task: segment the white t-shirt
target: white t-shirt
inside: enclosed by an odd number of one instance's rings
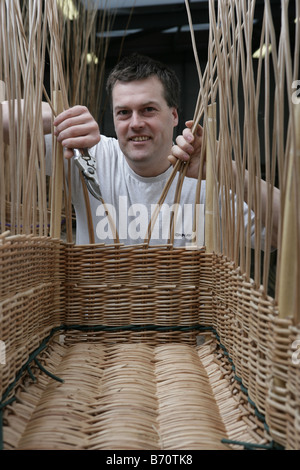
[[[171,165],[166,172],[155,177],[141,177],[130,168],[120,148],[116,139],[102,136],[100,142],[89,151],[95,156],[97,163],[97,171],[102,197],[105,203],[105,207],[89,193],[89,198],[94,230],[95,242],[109,244],[115,241],[114,232],[116,227],[120,242],[126,245],[142,243],[148,238],[148,226],[151,216],[155,212],[159,199],[172,172]],[[177,174],[168,192],[152,230],[150,244],[164,244],[170,242],[170,221],[173,213],[177,214],[173,242],[173,246],[184,246],[191,245],[197,180],[190,178],[184,178],[180,200],[180,204],[174,204],[176,187],[178,178]],[[87,224],[87,213],[82,188],[82,184],[77,166],[73,163],[71,167],[72,201],[76,215],[76,244],[90,244]],[[196,207],[197,221],[197,246],[205,244],[204,235],[205,181],[201,181],[200,202]],[[48,170],[51,159],[51,136],[46,136],[46,154]],[[248,207],[244,202],[244,210],[245,228],[247,228],[247,221]],[[106,208],[115,224],[110,225],[106,210]],[[253,222],[254,218],[252,213],[251,233],[254,234]]]

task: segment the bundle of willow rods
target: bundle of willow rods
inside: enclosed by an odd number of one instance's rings
[[[9,123],[7,131],[9,138],[1,139],[0,156],[1,183],[0,188],[0,216],[1,232],[8,230],[12,233],[30,233],[42,235],[50,235],[51,212],[56,212],[55,217],[60,225],[62,217],[69,216],[68,237],[72,239],[70,224],[71,208],[67,195],[62,199],[63,187],[56,188],[54,183],[46,175],[42,121],[42,101],[49,102],[54,116],[61,110],[75,104],[87,105],[96,118],[101,108],[105,62],[110,35],[96,37],[96,32],[109,32],[114,19],[114,13],[108,13],[105,8],[101,15],[93,2],[76,2],[77,14],[76,19],[70,19],[61,8],[62,2],[32,0],[28,2],[1,2],[0,13],[1,32],[0,37],[1,52],[0,67],[0,102],[5,101],[9,102]],[[58,193],[62,201],[58,208],[52,205],[53,192]],[[55,99],[61,100],[61,109]]]
[[[276,37],[271,10],[271,3],[266,0],[264,8],[264,19],[261,32],[260,54],[258,59],[253,59],[252,36],[256,2],[221,2],[216,5],[210,0],[210,36],[207,67],[202,75],[197,57],[196,43],[194,48],[200,87],[195,114],[195,123],[203,119],[204,125],[208,125],[208,109],[210,103],[217,102],[218,126],[217,142],[212,153],[212,178],[211,191],[216,201],[220,198],[221,206],[214,204],[214,251],[221,252],[235,262],[248,277],[253,272],[256,285],[262,284],[267,293],[273,225],[273,209],[272,200],[275,189],[275,180],[280,192],[281,214],[279,228],[278,253],[278,273],[280,269],[284,218],[288,179],[288,167],[292,164],[295,189],[294,206],[299,205],[299,162],[294,157],[297,153],[296,137],[299,133],[295,122],[298,105],[292,102],[293,85],[299,74],[299,2],[282,2],[282,24],[279,37]],[[253,208],[255,215],[255,236],[254,259],[251,258],[250,230],[245,235],[242,203],[246,192],[248,207]],[[295,221],[290,223],[296,231],[294,241],[286,241],[293,253],[285,263],[292,263],[299,266],[299,211],[295,211]],[[266,183],[266,212],[262,212],[262,191],[258,182],[262,176]],[[288,38],[295,34],[293,58]],[[264,130],[259,129],[259,115],[264,112]],[[276,300],[279,292],[279,273],[277,275]],[[299,271],[295,271],[293,286],[299,278]],[[295,300],[295,311],[299,313],[299,299]],[[262,226],[266,226],[265,239],[261,236]],[[245,170],[248,174],[249,184],[245,186]],[[291,22],[291,14],[294,10],[296,20]],[[263,54],[264,47],[272,53]],[[235,202],[231,191],[238,196]],[[190,27],[192,32],[192,22],[190,17]],[[287,94],[287,105],[284,99]]]

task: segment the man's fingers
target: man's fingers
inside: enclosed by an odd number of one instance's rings
[[[83,135],[76,137],[71,137],[63,139],[60,143],[61,143],[63,147],[71,149],[77,148],[78,149],[86,148],[90,148],[97,144],[100,140],[100,135],[96,136],[88,134],[83,136]]]
[[[69,159],[72,155],[72,148],[90,148],[97,144],[100,140],[100,135],[99,126],[85,106],[75,106],[64,111],[57,116],[54,121],[54,127],[55,125],[54,133],[58,141],[66,148],[65,154]]]
[[[189,128],[185,128],[183,131],[182,135],[184,138],[186,142],[191,143],[195,140],[194,136],[192,132]],[[183,144],[184,144],[184,140],[181,139],[180,143]]]
[[[203,129],[199,124],[196,128],[195,133],[198,137],[202,137],[203,133]]]
[[[178,147],[177,152],[180,149],[184,152],[190,155],[191,154],[193,153],[194,149],[193,144],[192,146],[190,142],[194,141],[193,140],[193,137],[191,133],[187,132],[185,132],[186,128],[183,132],[183,134],[176,137],[176,147]]]
[[[190,128],[190,130],[193,126],[193,121],[191,120],[189,120],[185,122],[186,127]]]
[[[64,149],[64,157],[67,159],[69,159],[73,157],[74,153],[73,154],[73,149],[65,148]]]
[[[64,146],[67,146],[65,142],[64,142],[66,139],[70,139],[78,137],[83,137],[87,136],[93,132],[90,125],[86,124],[82,124],[80,125],[76,125],[68,127],[62,130],[56,129],[54,133],[57,138],[59,142],[63,143]]]
[[[173,165],[171,166],[174,166],[178,160],[177,158],[172,155],[169,155],[168,158],[169,162]]]
[[[99,128],[96,122],[90,114],[86,115],[79,115],[66,118],[59,122],[57,125],[54,120],[55,135],[59,135],[61,133],[66,130],[71,130],[78,133],[78,129],[88,127],[91,131],[95,132],[99,132]]]
[[[84,106],[77,105],[63,111],[57,116],[55,118],[53,122],[55,126],[59,125],[60,124],[67,119],[75,117],[89,114],[89,113],[88,109]]]
[[[180,145],[174,145],[172,148],[172,154],[176,159],[180,159],[181,160],[186,161],[190,159],[190,157],[189,153],[184,150]]]
[[[195,131],[194,129],[194,134],[199,137],[201,137],[203,134],[203,129],[201,125],[199,123],[196,127]],[[191,132],[194,126],[194,122],[191,120],[185,122],[187,128],[191,130]]]

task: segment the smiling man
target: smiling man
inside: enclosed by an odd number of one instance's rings
[[[112,89],[113,112],[114,124],[120,147],[126,159],[128,164],[134,171],[142,176],[155,176],[162,173],[168,168],[170,164],[166,158],[170,154],[170,150],[172,145],[173,129],[178,123],[177,107],[173,106],[169,106],[164,98],[163,85],[155,75],[148,78],[131,82],[125,82],[117,81]]]
[[[180,90],[179,82],[174,72],[163,64],[141,55],[134,54],[120,61],[110,73],[107,83],[107,91],[111,104],[115,129],[117,138],[108,137],[100,134],[99,126],[87,108],[83,106],[74,106],[62,112],[54,120],[54,132],[59,142],[63,145],[66,161],[71,158],[72,200],[76,215],[77,228],[76,233],[76,244],[90,244],[86,206],[80,174],[77,166],[73,163],[74,149],[88,149],[95,158],[98,179],[105,206],[89,193],[89,197],[95,243],[113,243],[116,239],[114,228],[116,228],[121,242],[125,244],[143,243],[148,235],[148,226],[151,216],[155,213],[160,196],[165,188],[177,160],[190,161],[189,166],[182,185],[180,203],[174,205],[178,175],[173,180],[152,231],[150,244],[164,244],[170,242],[170,221],[176,212],[176,221],[173,241],[174,246],[190,246],[192,239],[193,219],[196,215],[195,223],[198,231],[197,245],[204,243],[205,180],[201,184],[200,200],[195,209],[195,197],[202,142],[202,128],[198,126],[196,134],[191,133],[192,122],[188,121],[182,135],[178,135],[173,146],[174,130],[178,123],[178,113]],[[52,111],[47,103],[43,103],[43,119],[46,148],[46,160],[48,164],[48,174],[51,174],[52,141],[51,130]],[[280,202],[280,192],[274,187],[273,204],[274,209],[273,220],[272,246],[276,249]],[[252,243],[254,239],[254,214],[244,201],[244,226],[247,233],[250,213],[251,235]],[[9,108],[6,102],[2,104],[4,138],[9,142]],[[262,210],[263,215],[266,205],[268,188],[265,181],[261,180]]]
[[[55,134],[58,140],[65,148],[65,157],[73,157],[73,148],[89,148],[97,162],[97,172],[102,195],[111,216],[114,220],[121,242],[128,244],[143,242],[147,234],[148,223],[172,171],[172,166],[168,158],[172,150],[174,130],[178,123],[178,112],[180,89],[178,80],[174,72],[164,65],[147,57],[135,54],[123,59],[111,72],[107,82],[107,90],[111,103],[113,118],[117,139],[101,135],[97,124],[86,108],[81,106],[76,106],[63,112],[54,120]],[[195,179],[186,178],[183,185],[180,205],[174,206],[177,176],[170,189],[152,233],[151,243],[156,244],[169,242],[169,223],[173,210],[177,210],[174,245],[184,246],[191,241],[192,222],[196,183]],[[73,164],[72,171],[72,192],[77,221],[77,233],[76,242],[80,244],[88,243],[88,235],[86,227],[86,214],[78,170]],[[112,243],[114,236],[105,208],[94,198],[90,194],[90,201],[96,242]]]
[[[166,170],[170,164],[167,158],[170,152],[172,145],[174,128],[178,125],[178,111],[180,96],[180,86],[175,73],[162,64],[134,54],[130,60],[126,59],[117,65],[108,78],[107,89],[112,105],[115,129],[120,147],[130,167],[142,176],[156,176]]]
[[[81,106],[76,106],[63,112],[54,120],[55,134],[65,148],[65,157],[72,157],[74,148],[89,148],[97,162],[97,172],[102,195],[115,225],[110,225],[105,207],[90,195],[90,201],[96,242],[110,243],[114,241],[113,227],[116,226],[121,242],[126,244],[141,243],[146,239],[149,222],[172,171],[172,167],[177,159],[190,162],[187,174],[182,186],[180,204],[174,204],[178,174],[174,179],[152,231],[151,244],[160,244],[169,242],[170,221],[173,214],[177,213],[173,246],[189,246],[192,240],[193,217],[197,217],[196,224],[199,236],[197,240],[198,245],[204,243],[203,235],[204,231],[205,180],[201,185],[200,202],[194,211],[197,178],[202,142],[202,129],[200,125],[194,136],[190,131],[191,122],[187,122],[187,128],[176,139],[176,145],[172,145],[174,130],[178,123],[178,113],[180,90],[179,82],[174,72],[164,65],[147,57],[135,54],[120,61],[110,74],[107,83],[107,90],[111,103],[114,123],[117,139],[101,135],[97,124],[87,109]],[[77,221],[77,235],[76,242],[80,244],[88,243],[86,212],[78,170],[73,164],[72,169],[73,203],[75,208]],[[279,190],[274,192],[274,232],[272,242],[275,249],[277,240]],[[266,205],[266,183],[261,180],[262,200],[262,211]],[[244,225],[247,232],[249,208],[244,201]],[[251,238],[254,242],[254,214],[251,210]]]

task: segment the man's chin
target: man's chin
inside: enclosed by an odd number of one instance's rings
[[[139,163],[143,164],[144,163],[148,163],[152,161],[153,159],[153,155],[148,153],[142,152],[127,152],[127,155],[125,152],[124,154],[127,160],[137,164]]]

